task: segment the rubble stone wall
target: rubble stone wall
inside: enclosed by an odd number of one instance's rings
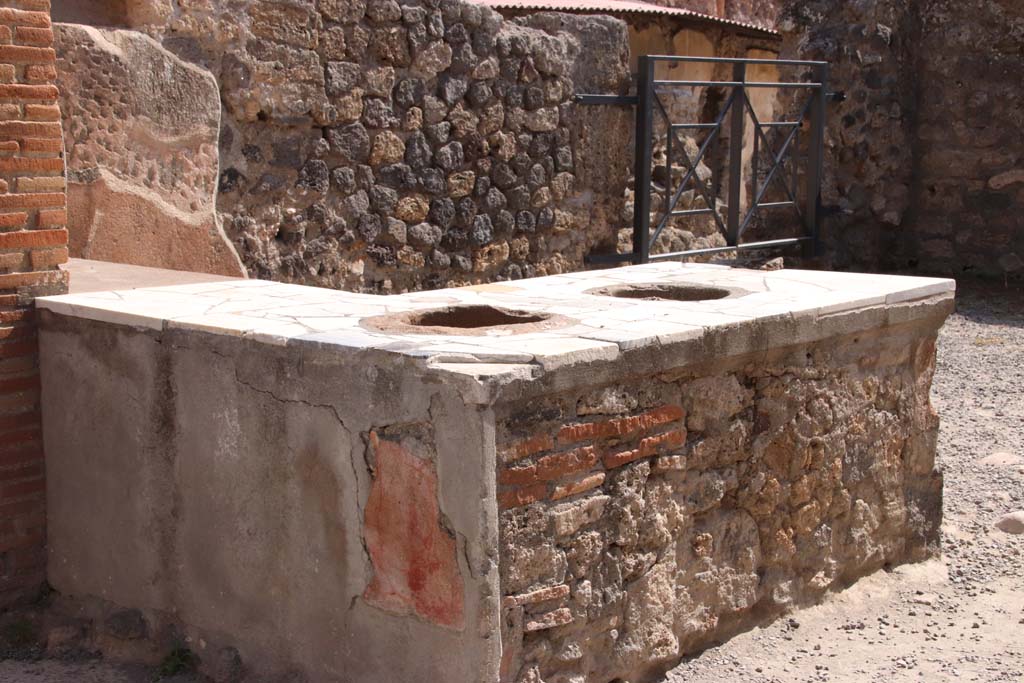
[[[64,167],[53,42],[48,0],[8,0],[0,9],[0,607],[37,597],[45,584],[46,508],[41,423],[37,326],[33,302],[36,296],[64,293],[67,289],[67,277],[58,267],[68,259]]]
[[[918,4],[920,39],[917,43],[918,108],[916,134],[916,182],[912,187],[913,219],[901,235],[900,262],[946,273],[1024,276],[1024,150],[1020,133],[1024,126],[1024,89],[1021,76],[1024,71],[1024,4],[1010,0],[971,0],[964,2],[930,0]]]
[[[941,511],[941,477],[933,466],[937,420],[928,399],[935,354],[935,321],[898,326],[727,361],[509,405],[497,413],[502,605],[503,681],[645,680],[672,666],[679,658],[886,565],[936,552]]]
[[[581,268],[584,255],[600,243],[612,245],[630,159],[628,110],[575,106],[570,100],[577,91],[619,92],[628,84],[628,47],[625,24],[611,18],[554,15],[513,22],[485,8],[455,0],[429,0],[401,5],[394,0],[295,2],[285,0],[197,3],[178,1],[154,3],[148,13],[135,6],[132,16],[148,16],[151,21],[134,24],[182,58],[209,69],[219,82],[222,104],[218,212],[250,275],[333,287],[387,292],[546,274]]]
[[[778,2],[765,2],[761,0],[719,0],[719,14],[730,19],[752,23],[757,25],[769,27],[774,26],[778,18]]]
[[[582,268],[584,254],[626,245],[630,218],[630,146],[610,143],[630,136],[630,113],[627,108],[575,106],[569,98],[576,91],[621,92],[627,88],[627,35],[622,24],[610,18],[538,14],[507,19],[459,0],[242,1],[133,0],[115,3],[59,3],[54,10],[72,19],[145,31],[178,57],[208,70],[217,82],[222,108],[216,156],[219,192],[215,212],[248,274],[313,284],[383,292],[488,281]],[[827,264],[842,269],[914,269],[949,273],[1019,274],[1024,271],[1020,227],[1021,157],[1012,135],[1021,127],[1018,75],[1024,9],[1006,0],[838,3],[817,0],[665,0],[661,2],[776,27],[783,33],[781,57],[829,60],[839,101],[830,103],[824,184],[824,248]],[[706,217],[688,218],[665,233],[657,249],[711,246],[719,239]],[[98,198],[122,196],[103,179],[91,180],[84,215],[112,215]],[[633,51],[650,38],[650,23],[631,19]],[[71,161],[75,178],[104,167],[76,155]],[[746,54],[747,48],[712,37],[715,54]],[[784,224],[766,226],[765,237],[790,235],[794,221],[787,215]],[[99,68],[87,60],[67,67],[76,73]],[[684,35],[711,37],[721,30],[708,26]],[[108,134],[109,126],[89,123],[85,132]],[[792,109],[789,92],[781,94],[778,111]],[[104,78],[87,76],[70,82],[105,84]],[[708,46],[686,41],[685,50],[708,51]]]
[[[828,61],[830,67],[829,90],[838,94],[838,99],[828,102],[822,194],[822,249],[825,262],[838,269],[878,269],[884,254],[891,252],[899,232],[909,219],[914,162],[915,77],[911,52],[914,41],[914,23],[907,3],[888,0],[876,0],[866,3],[839,3],[811,0],[773,2],[779,13],[779,26],[784,38],[780,56],[784,58]],[[795,101],[796,92],[781,92],[779,110],[793,111],[803,104]]]
[[[1024,30],[1024,5],[996,0],[897,2],[890,0],[850,3],[809,0],[757,2],[766,13],[778,12],[778,27],[784,35],[782,57],[825,60],[831,63],[831,89],[840,93],[843,101],[830,103],[823,193],[825,256],[834,267],[865,269],[912,269],[947,274],[1021,275],[1024,271],[1024,226],[1019,208],[1024,200],[1024,152],[1015,138],[1022,124],[1020,76],[1024,61],[1019,47]]]

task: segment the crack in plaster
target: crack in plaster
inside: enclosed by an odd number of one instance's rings
[[[332,413],[343,431],[350,445],[350,454],[349,461],[353,475],[353,481],[356,493],[355,500],[359,523],[357,536],[362,550],[362,562],[365,575],[372,576],[372,565],[369,551],[363,531],[365,511],[359,473],[356,464],[356,453],[358,449],[353,447],[352,431],[347,427],[336,407],[331,404],[314,403],[298,399],[282,398],[270,390],[260,388],[244,380],[239,376],[238,369],[234,368],[235,379],[238,384],[259,394],[267,396],[278,403],[287,404],[297,404],[312,408],[326,408]],[[353,594],[348,606],[347,611],[351,612],[355,607],[363,591],[358,591]],[[364,463],[369,469],[369,465],[365,459],[365,448],[362,449]],[[224,355],[215,352],[216,355]]]

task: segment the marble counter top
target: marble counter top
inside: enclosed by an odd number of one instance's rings
[[[467,364],[503,366],[537,363],[546,370],[581,361],[614,360],[619,354],[653,345],[664,346],[699,339],[710,331],[770,320],[813,320],[845,311],[890,306],[922,299],[952,297],[956,283],[947,279],[797,270],[755,271],[716,265],[658,263],[443,290],[383,296],[354,293],[258,280],[235,280],[73,294],[38,299],[37,306],[57,314],[156,330],[180,329],[243,337],[274,345],[312,344],[340,349],[374,349],[413,357],[448,369]],[[543,329],[515,325],[450,331],[395,329],[383,331],[367,323],[369,318],[457,306],[483,306],[559,317],[560,323]],[[590,290],[637,285],[718,287],[729,289],[729,297],[694,302],[595,295]]]

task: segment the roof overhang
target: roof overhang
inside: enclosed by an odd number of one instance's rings
[[[651,18],[668,18],[714,25],[768,38],[780,38],[779,32],[756,24],[729,19],[682,8],[664,7],[637,0],[470,0],[471,2],[500,11],[535,12],[545,11],[581,14],[605,14],[622,17],[635,16]]]

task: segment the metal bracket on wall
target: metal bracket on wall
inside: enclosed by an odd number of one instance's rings
[[[638,104],[636,95],[626,95],[622,96],[594,94],[578,94],[573,97],[574,101],[580,104],[591,105],[619,105],[630,106]]]

